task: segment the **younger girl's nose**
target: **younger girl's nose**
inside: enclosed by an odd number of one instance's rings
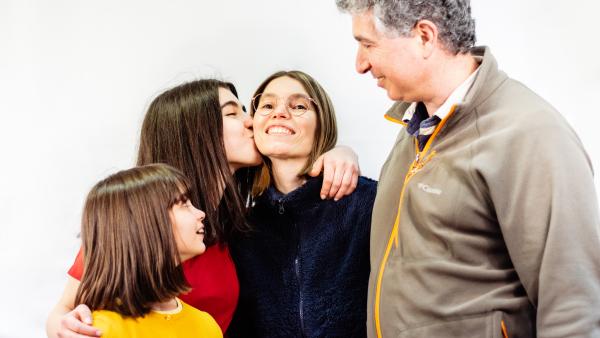
[[[194,207],[196,215],[197,218],[201,221],[203,221],[205,219],[206,213],[201,210]]]

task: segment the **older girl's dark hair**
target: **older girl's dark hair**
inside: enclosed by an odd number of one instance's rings
[[[337,126],[334,107],[329,96],[325,90],[313,77],[306,73],[298,70],[292,70],[290,71],[279,71],[271,75],[260,84],[252,97],[256,97],[264,92],[269,83],[278,78],[283,77],[289,77],[299,82],[316,104],[317,124],[314,137],[314,142],[307,160],[304,166],[297,175],[300,176],[307,176],[313,164],[317,159],[321,155],[335,147],[337,140]],[[256,179],[253,181],[252,194],[256,196],[262,193],[271,183],[271,164],[269,159],[263,156],[263,163],[260,169],[256,173]],[[255,109],[253,104],[250,113],[254,117]]]
[[[182,171],[190,181],[193,188],[190,196],[192,203],[206,212],[205,229],[205,244],[225,243],[234,231],[246,232],[248,228],[245,218],[245,205],[240,195],[245,195],[247,180],[241,178],[241,187],[230,171],[224,145],[222,116],[218,92],[219,88],[229,89],[237,98],[237,92],[233,84],[213,79],[202,79],[183,84],[166,91],[155,98],[148,109],[142,126],[137,164],[142,165],[152,163],[166,163]],[[236,175],[245,177],[247,170],[242,168]]]
[[[169,212],[173,205],[187,201],[190,190],[189,183],[182,173],[174,168],[163,164],[154,164],[122,171],[112,175],[96,184],[88,194],[83,213],[81,232],[84,261],[84,272],[75,299],[75,304],[86,304],[93,310],[110,310],[127,317],[139,317],[149,312],[153,304],[167,301],[180,294],[189,290],[181,265]]]

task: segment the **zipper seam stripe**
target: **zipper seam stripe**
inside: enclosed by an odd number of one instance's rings
[[[398,247],[398,232],[401,208],[406,187],[407,184],[416,173],[411,173],[418,161],[413,160],[405,177],[401,191],[397,214],[383,258],[380,264],[376,287],[375,302],[375,310],[374,308],[376,332],[378,338],[382,338],[380,318],[380,306],[382,282],[386,264],[392,247],[392,243],[396,242],[396,247]],[[418,145],[415,149],[418,156],[421,157],[422,154],[426,154],[435,138],[443,127],[448,119],[452,116],[455,111],[457,106],[453,105],[449,113],[439,124],[436,129],[427,142],[423,150],[424,151],[419,151]]]

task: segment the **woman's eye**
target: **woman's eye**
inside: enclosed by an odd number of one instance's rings
[[[264,109],[273,109],[273,105],[269,103],[266,103],[260,106],[262,107],[259,108]]]
[[[228,109],[224,109],[223,112],[223,116],[235,116],[237,113],[237,111],[233,109],[230,109],[228,106]]]

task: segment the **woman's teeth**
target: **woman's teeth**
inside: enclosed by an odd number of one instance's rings
[[[291,135],[292,133],[293,132],[289,129],[284,127],[280,127],[276,126],[277,127],[271,127],[267,130],[267,134],[282,134]]]

